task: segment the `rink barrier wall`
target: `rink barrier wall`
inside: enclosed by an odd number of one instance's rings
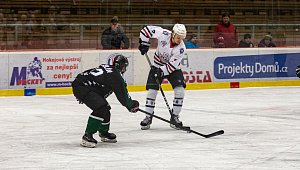
[[[140,55],[139,50],[84,50],[82,51],[29,51],[7,52],[0,52],[0,67],[2,68],[0,74],[0,96],[21,96],[44,95],[55,95],[72,94],[71,83],[79,73],[85,70],[99,65],[106,62],[108,58],[116,53],[120,53],[127,57],[130,63],[127,71],[124,76],[126,80],[130,92],[139,91],[145,91],[145,85],[150,68],[145,57]],[[239,48],[233,49],[229,48],[227,49],[191,49],[187,50],[181,62],[181,66],[187,86],[187,90],[211,89],[230,88],[258,87],[273,86],[299,86],[299,79],[295,74],[296,67],[300,62],[300,48]],[[171,90],[171,87],[165,79],[162,85],[165,90]],[[155,50],[151,49],[148,54],[152,63]]]
[[[191,84],[187,84],[186,90],[197,90],[218,89],[239,88],[261,87],[287,86],[300,86],[300,81],[296,80],[288,80],[284,81],[277,81],[255,82],[221,82],[215,83]],[[67,87],[65,88],[53,88],[49,89],[49,88],[32,89],[28,89],[6,90],[0,90],[0,96],[23,96],[44,95],[67,95],[72,94],[72,89],[71,87]],[[133,86],[128,86],[128,91],[131,92],[135,92],[146,91],[145,86],[146,85],[131,85]],[[173,90],[170,84],[163,84],[162,87],[164,91],[169,91]]]

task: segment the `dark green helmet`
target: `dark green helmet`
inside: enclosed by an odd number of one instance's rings
[[[122,74],[126,72],[127,68],[127,67],[129,64],[128,59],[124,56],[121,54],[115,53],[117,54],[114,54],[110,55],[110,56],[108,60],[108,64],[111,65],[115,66],[116,69],[122,73]]]

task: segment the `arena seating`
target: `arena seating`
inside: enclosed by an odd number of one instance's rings
[[[255,36],[253,40],[256,44],[263,36],[269,32],[273,34],[274,40],[280,40],[280,45],[295,45],[295,43],[286,43],[290,40],[294,42],[295,37],[300,37],[298,31],[300,16],[300,2],[288,0],[282,1],[248,0],[223,0],[219,1],[205,0],[186,0],[182,1],[168,0],[150,0],[146,1],[130,0],[118,0],[114,1],[104,0],[71,0],[67,1],[55,0],[7,0],[5,1],[0,1],[0,13],[3,13],[6,19],[5,23],[12,24],[19,19],[22,14],[34,14],[36,19],[36,23],[49,23],[50,18],[54,16],[56,24],[87,24],[81,27],[76,25],[50,31],[38,29],[31,33],[31,39],[37,42],[44,41],[45,39],[53,41],[53,48],[58,48],[54,44],[58,41],[66,39],[69,44],[66,46],[77,48],[101,48],[99,41],[102,31],[109,26],[109,22],[113,15],[117,15],[126,33],[130,38],[132,48],[136,48],[139,32],[143,25],[151,24],[156,25],[174,24],[178,22],[187,24],[188,33],[195,33],[199,35],[201,47],[212,47],[212,40],[213,27],[220,19],[220,15],[227,10],[231,15],[231,20],[235,25],[244,24],[248,24],[248,26],[237,26],[240,40],[245,33],[250,33]],[[16,40],[15,29],[10,27],[9,29],[0,29],[0,33],[5,35],[6,44],[14,45],[14,49],[22,40]],[[293,24],[296,26],[283,27],[276,26],[276,24]],[[31,48],[42,48],[40,43],[34,43]],[[250,24],[261,24],[261,26],[256,26],[254,32]],[[205,24],[200,27],[192,24]],[[96,25],[88,26],[88,24],[100,24]],[[19,32],[19,37],[22,37],[22,33]]]

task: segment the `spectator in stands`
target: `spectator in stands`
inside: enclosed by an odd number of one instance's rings
[[[51,5],[48,10],[48,18],[56,18],[57,12],[57,7],[53,5]]]
[[[52,48],[56,48],[57,46],[57,38],[59,35],[57,29],[57,25],[56,20],[53,16],[52,18],[53,15],[49,15],[48,17],[43,19],[41,23],[42,25],[41,29],[41,33],[43,33],[43,36],[39,37],[42,39],[40,39],[42,47],[46,47],[50,49]]]
[[[239,47],[254,47],[254,45],[251,41],[251,35],[249,34],[244,34],[244,39],[242,39],[239,43]]]
[[[21,20],[17,21],[17,24],[21,25],[17,27],[18,39],[18,40],[15,45],[18,47],[16,48],[26,49],[24,48],[29,48],[30,45],[29,40],[31,39],[32,35],[31,27],[28,24],[28,19],[27,14],[23,13],[25,14],[21,14],[20,19]]]
[[[37,29],[37,25],[31,25],[34,24],[38,24],[37,20],[36,19],[35,14],[29,14],[28,24],[32,24],[28,26],[31,27],[31,31],[36,31]]]
[[[214,33],[213,40],[216,48],[232,48],[237,47],[238,39],[237,33],[235,25],[230,22],[230,16],[228,13],[224,13],[223,15],[222,13],[222,19],[217,25],[215,28]]]
[[[29,46],[34,47],[36,46],[37,42],[38,39],[34,36],[33,35],[37,33],[39,30],[38,26],[35,24],[39,24],[38,23],[36,19],[35,14],[31,13],[29,14],[28,15],[28,24],[31,24],[28,27],[28,31],[30,36],[28,41]]]
[[[195,48],[199,48],[200,47],[197,43],[197,35],[195,34],[191,34],[188,40],[185,44],[187,49]]]
[[[271,34],[269,34],[265,35],[265,36],[260,42],[258,45],[258,47],[276,47],[275,43],[272,41],[272,37]]]
[[[6,36],[7,32],[7,28],[3,25],[7,24],[7,21],[3,13],[0,10],[0,24],[2,24],[2,26],[0,26],[0,50],[2,50],[6,49],[6,42],[7,34]]]
[[[127,36],[125,34],[123,29],[118,22],[118,18],[119,17],[115,16],[111,19],[110,26],[110,27],[104,30],[104,31],[102,34],[101,43],[103,47],[103,49],[128,49],[129,47],[129,40]],[[123,45],[122,43],[123,41]]]
[[[70,37],[71,39],[70,32],[71,28],[68,24],[67,20],[65,16],[60,9],[61,8],[56,8],[57,13],[56,11],[55,20],[57,24],[58,24],[57,29],[59,32],[58,40],[60,43],[62,48],[67,48],[71,47],[71,42]]]
[[[7,23],[10,24],[16,24],[20,21],[18,21],[18,16],[15,12],[15,10],[11,9],[11,13],[9,15],[8,13]],[[12,48],[16,49],[18,48],[18,44],[19,44],[16,38],[17,37],[13,37],[9,35],[9,32],[7,35],[7,41],[11,41],[12,43],[13,44],[9,47]],[[17,27],[12,25],[7,27],[7,31],[16,35],[17,31]]]

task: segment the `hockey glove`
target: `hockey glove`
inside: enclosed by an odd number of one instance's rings
[[[299,66],[297,66],[296,70],[296,74],[300,79],[300,64]]]
[[[135,100],[133,100],[133,103],[130,109],[129,110],[130,112],[135,113],[139,110],[139,102]]]
[[[164,75],[162,70],[159,68],[157,68],[153,66],[151,66],[151,71],[154,77],[157,81],[158,83],[159,81],[159,84],[162,82],[163,78]]]
[[[143,55],[149,51],[150,43],[148,42],[142,41],[140,38],[139,40],[139,44],[140,42],[139,49],[140,53],[141,51],[141,55]]]

